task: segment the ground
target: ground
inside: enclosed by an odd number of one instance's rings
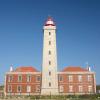
[[[56,96],[25,96],[27,97],[23,96],[18,96],[10,97],[12,96],[8,97],[1,97],[1,99],[0,100],[100,100],[100,94],[96,94],[94,95],[72,95],[62,96],[64,95]]]

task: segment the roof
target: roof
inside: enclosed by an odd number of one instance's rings
[[[52,18],[50,17],[48,17],[47,22],[46,20],[45,26],[55,26],[55,24]]]
[[[16,68],[15,72],[38,72],[38,70],[31,66],[23,66]]]
[[[69,67],[65,67],[62,71],[63,72],[88,72],[88,70],[80,67],[81,66],[67,66]]]

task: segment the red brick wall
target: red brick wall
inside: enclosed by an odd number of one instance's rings
[[[88,87],[90,85],[92,86],[92,89],[93,89],[93,93],[95,92],[95,84],[94,84],[94,74],[91,74],[92,75],[92,80],[90,82],[88,81],[87,76],[88,74],[82,74],[82,82],[79,82],[79,80],[78,80],[78,74],[71,74],[73,76],[73,81],[72,82],[69,82],[68,77],[69,75],[68,74],[59,74],[58,78],[60,76],[62,76],[63,77],[63,81],[61,82],[59,81],[58,83],[59,83],[59,88],[61,84],[64,88],[63,89],[65,90],[63,91],[64,93],[69,93],[69,85],[72,85],[73,86],[73,93],[79,93],[79,85],[81,85],[83,87],[83,92],[82,93],[88,93]],[[79,75],[81,75],[79,74]],[[60,88],[59,89],[60,89]]]
[[[12,87],[12,93],[17,93],[17,86],[19,85],[23,86],[22,87],[21,93],[28,93],[26,92],[27,88],[27,85],[30,85],[31,87],[31,93],[33,93],[38,92],[36,90],[36,86],[40,86],[41,84],[41,79],[40,81],[36,81],[36,77],[39,76],[41,77],[41,74],[32,74],[31,77],[31,82],[27,82],[27,74],[22,74],[22,81],[20,82],[18,82],[18,74],[12,74],[13,78],[12,82],[8,82],[8,79],[9,75],[6,75],[6,91],[8,94],[8,85],[11,85]]]

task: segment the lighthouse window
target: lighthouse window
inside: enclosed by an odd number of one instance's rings
[[[49,87],[51,87],[51,82],[49,82]]]
[[[51,75],[51,71],[49,71],[49,77]]]
[[[49,55],[51,55],[51,51],[49,49]]]
[[[49,41],[49,45],[51,45],[51,41]]]
[[[51,61],[49,61],[49,65],[51,65]]]
[[[51,32],[49,32],[49,35],[51,35]]]

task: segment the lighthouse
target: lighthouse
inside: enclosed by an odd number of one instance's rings
[[[43,42],[43,55],[42,70],[42,81],[41,94],[44,95],[57,95],[58,93],[58,83],[57,68],[57,56],[56,41],[56,26],[52,18],[50,17],[48,17],[48,18],[44,26],[43,25],[43,30],[44,34],[42,35],[44,35]]]

